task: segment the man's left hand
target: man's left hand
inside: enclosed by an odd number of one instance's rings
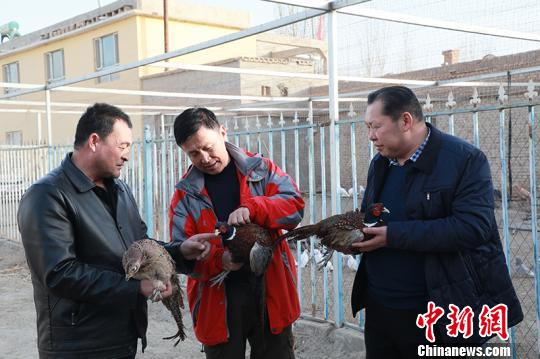
[[[185,259],[190,260],[196,259],[197,260],[205,260],[210,251],[211,247],[211,243],[207,242],[211,239],[216,237],[215,233],[200,233],[190,237],[181,244],[180,249]]]
[[[240,207],[234,211],[229,215],[229,218],[227,223],[230,225],[242,225],[246,224],[251,223],[250,218],[250,212],[248,208],[244,207]]]
[[[371,239],[353,243],[352,246],[356,248],[362,252],[369,252],[387,246],[387,226],[382,226],[384,227],[379,227],[363,228],[363,232],[366,234],[375,235]]]

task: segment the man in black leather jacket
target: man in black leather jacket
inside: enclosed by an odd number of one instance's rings
[[[74,152],[67,155],[60,166],[31,186],[22,198],[18,213],[18,222],[34,288],[34,299],[37,315],[38,347],[40,358],[135,358],[138,337],[142,339],[143,350],[146,344],[147,310],[146,300],[153,290],[151,281],[126,280],[122,265],[122,254],[133,242],[147,237],[147,228],[140,216],[133,196],[127,185],[119,179],[122,167],[128,159],[132,137],[130,118],[118,108],[105,104],[97,104],[87,109],[78,122],[74,145]],[[206,241],[214,234],[203,234],[182,243],[165,246],[177,264],[177,270],[187,272],[193,265],[193,260],[204,258],[210,249]],[[171,295],[170,282],[162,297]]]

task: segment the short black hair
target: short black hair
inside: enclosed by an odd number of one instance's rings
[[[416,96],[409,88],[402,86],[388,86],[370,93],[368,96],[368,105],[370,105],[376,101],[381,101],[383,105],[382,114],[391,117],[393,121],[397,121],[403,112],[408,112],[418,121],[423,121],[423,114],[421,106]]]
[[[177,116],[174,122],[174,134],[176,143],[180,146],[199,130],[201,126],[203,126],[209,129],[214,129],[219,128],[220,124],[213,112],[205,108],[196,107],[187,109]]]
[[[92,106],[88,107],[78,122],[75,135],[74,148],[78,149],[82,147],[92,133],[97,133],[100,137],[104,139],[112,132],[114,124],[118,120],[122,120],[132,129],[132,124],[128,115],[118,108],[109,104],[101,103],[96,103]]]

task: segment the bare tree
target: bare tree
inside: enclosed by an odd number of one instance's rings
[[[312,18],[305,21],[295,23],[278,29],[277,31],[279,34],[286,35],[294,37],[307,38],[315,39],[316,37],[318,22],[318,18]],[[301,11],[301,9],[295,6],[290,5],[276,4],[277,13],[279,18],[287,17]]]

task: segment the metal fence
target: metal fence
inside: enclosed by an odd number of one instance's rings
[[[532,95],[529,102],[506,104],[502,100],[497,105],[452,109],[427,113],[426,119],[444,131],[462,137],[481,148],[486,154],[491,166],[495,187],[496,213],[510,272],[525,313],[525,320],[511,331],[511,342],[515,358],[535,357],[540,353],[538,336],[540,332],[539,291],[537,192],[536,179],[538,175],[537,163],[540,158],[535,110],[538,104],[532,102]],[[232,118],[226,122],[230,141],[253,152],[258,152],[272,160],[291,175],[298,184],[307,205],[303,224],[314,223],[331,214],[330,206],[329,139],[328,114],[311,111],[309,113],[271,116],[252,119]],[[132,189],[152,236],[162,240],[168,240],[168,207],[175,185],[189,164],[188,159],[175,144],[170,127],[163,126],[167,116],[160,116],[161,128],[156,137],[147,126],[144,139],[134,143],[131,149],[131,159],[122,175]],[[349,310],[349,298],[358,258],[336,254],[331,264],[319,270],[316,263],[319,254],[316,242],[312,239],[296,246],[295,250],[298,269],[298,286],[303,316],[334,322],[363,330],[363,316],[353,318]],[[0,236],[15,240],[20,240],[16,222],[16,212],[19,199],[29,185],[59,164],[71,146],[24,146],[0,148]],[[359,206],[362,197],[369,161],[373,155],[373,148],[369,142],[360,109],[351,106],[351,111],[342,113],[335,130],[339,191],[338,212],[346,211]],[[237,123],[246,123],[242,130]]]

